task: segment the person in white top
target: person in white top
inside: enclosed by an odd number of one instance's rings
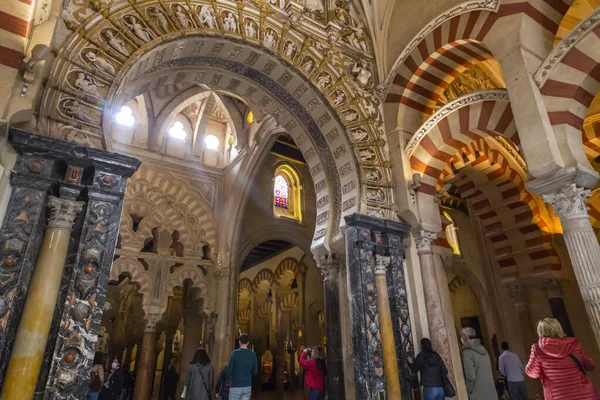
[[[499,372],[506,378],[510,395],[512,400],[527,400],[527,389],[524,382],[523,371],[523,366],[517,354],[509,351],[509,344],[505,341],[500,344],[503,351],[499,358]]]

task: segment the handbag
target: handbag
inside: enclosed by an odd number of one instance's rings
[[[573,360],[574,362],[578,367],[584,376],[587,376],[586,371],[579,359],[571,353],[570,352],[567,356]]]
[[[89,386],[89,390],[94,393],[99,393],[102,388],[102,383],[97,373],[93,371],[91,380]]]
[[[187,386],[184,386],[184,388],[182,392],[181,397],[183,400],[186,396]]]
[[[448,398],[456,397],[456,393],[454,388],[447,375],[442,375],[443,382],[444,396]]]
[[[196,364],[199,373],[202,379],[203,384],[206,391],[209,399],[212,398],[212,394],[210,390],[208,388],[206,384],[206,381],[198,364]]]

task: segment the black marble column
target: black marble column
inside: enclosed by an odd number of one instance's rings
[[[333,255],[317,260],[319,268],[321,269],[324,280],[324,295],[325,329],[327,341],[326,351],[328,371],[328,396],[330,400],[341,400],[345,399],[342,338],[341,330],[340,307],[340,291],[339,287],[340,273],[340,265],[343,260]]]
[[[377,297],[375,282],[375,255],[382,255],[391,257],[391,264],[387,274],[388,290],[390,298],[390,306],[395,334],[396,356],[398,362],[402,394],[402,398],[407,400],[411,398],[407,376],[406,356],[412,354],[411,331],[409,321],[409,312],[402,260],[404,253],[404,241],[410,231],[410,226],[398,222],[385,220],[359,214],[344,217],[348,226],[346,230],[346,247],[347,269],[349,287],[350,315],[354,364],[356,399],[377,400],[385,397],[385,375],[378,320]]]
[[[13,193],[1,235],[1,250],[10,249],[8,253],[0,253],[5,266],[7,257],[13,256],[14,263],[23,273],[14,275],[19,282],[19,289],[13,291],[12,305],[22,304],[26,296],[27,283],[36,259],[40,239],[44,230],[41,208],[47,191],[62,197],[77,196],[77,200],[86,203],[73,229],[62,284],[46,349],[42,371],[37,384],[35,399],[85,399],[96,345],[107,285],[119,228],[120,217],[127,180],[139,166],[140,161],[134,158],[79,146],[73,143],[61,141],[11,128],[10,140],[19,155],[13,174]],[[2,334],[2,361],[7,360],[14,332],[10,335]],[[4,227],[14,226],[16,221],[23,221],[16,231],[20,236],[20,244],[5,232]],[[34,187],[35,191],[26,193],[21,188],[23,181],[28,181],[28,188]],[[11,325],[18,326],[17,314],[9,314],[8,319],[13,318]]]
[[[47,193],[53,182],[51,177],[52,171],[48,162],[44,159],[34,154],[23,154],[24,150],[17,143],[13,143],[15,149],[19,154],[17,161],[11,175],[11,184],[13,188],[0,233],[0,388],[3,382],[22,312],[27,290],[39,251],[44,230]]]

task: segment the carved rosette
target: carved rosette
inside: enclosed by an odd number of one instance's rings
[[[417,250],[420,254],[425,253],[431,253],[432,251],[433,242],[437,239],[437,234],[433,232],[427,231],[422,229],[418,229],[413,231],[413,235],[417,246]]]
[[[588,217],[588,211],[587,202],[591,195],[591,190],[580,187],[573,183],[565,186],[558,193],[543,195],[543,200],[551,205],[554,210],[561,221],[579,217]]]
[[[49,228],[61,228],[71,230],[74,222],[85,203],[81,201],[75,201],[58,198],[54,196],[49,196],[48,201],[49,214],[48,225]]]

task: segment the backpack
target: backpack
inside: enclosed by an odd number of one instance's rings
[[[102,383],[97,373],[93,372],[91,378],[89,386],[89,390],[94,393],[99,393],[102,388]]]

